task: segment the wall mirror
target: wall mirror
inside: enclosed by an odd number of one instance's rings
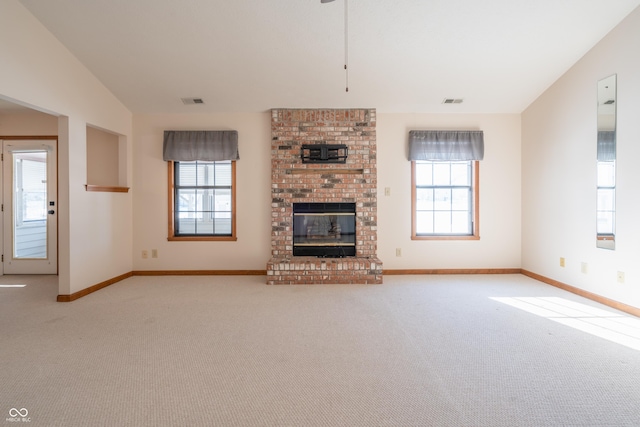
[[[616,74],[598,81],[597,92],[598,99],[597,110],[597,228],[596,244],[598,248],[609,249],[615,249],[615,228],[616,206],[615,200],[616,180],[616,111],[617,107],[616,88]]]

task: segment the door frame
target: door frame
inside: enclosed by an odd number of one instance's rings
[[[60,274],[59,273],[59,207],[60,203],[58,198],[59,194],[59,169],[58,171],[59,163],[58,153],[59,145],[59,137],[56,135],[33,135],[29,136],[25,135],[0,135],[0,141],[27,141],[29,140],[36,141],[40,140],[53,141],[55,145],[56,151],[55,166],[56,164],[56,183],[55,187],[56,199],[56,208],[55,206],[57,220],[56,221],[56,240],[55,244],[56,256],[56,275]],[[5,212],[0,212],[1,223],[0,226],[0,243],[2,246],[2,252],[4,252],[4,240],[6,236],[4,236],[4,221],[7,220],[6,216],[9,216],[8,220],[11,220],[11,215],[5,215]],[[0,189],[4,190],[4,170],[2,169],[4,166],[4,160],[0,169]],[[0,265],[0,276],[4,275],[4,261]],[[0,147],[0,151],[3,151],[1,145]]]

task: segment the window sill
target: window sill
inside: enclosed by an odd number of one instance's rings
[[[460,236],[434,235],[435,236],[417,236],[413,235],[415,236],[411,236],[411,240],[480,240],[480,236],[474,235],[464,236],[466,235]]]
[[[166,239],[169,241],[237,241],[237,237],[233,236],[171,236]]]
[[[87,184],[86,186],[85,184],[86,191],[91,192],[119,192],[126,193],[129,191],[129,187],[109,186],[91,185]]]

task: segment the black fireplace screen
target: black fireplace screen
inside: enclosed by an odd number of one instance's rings
[[[355,203],[293,203],[293,256],[342,257],[355,256]]]

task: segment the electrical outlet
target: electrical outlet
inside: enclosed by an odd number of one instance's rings
[[[565,259],[564,257],[560,257],[559,262],[560,267],[565,267]]]
[[[149,254],[148,255],[148,251],[146,250],[142,250],[142,254],[141,254],[143,259],[147,259]]]
[[[586,262],[582,262],[581,265],[581,272],[584,274],[588,274],[588,264]]]
[[[400,257],[402,256],[402,252],[401,248],[396,248],[396,257]]]
[[[385,196],[390,196],[391,194],[391,188],[389,187],[385,187],[384,192]]]
[[[617,279],[618,283],[624,283],[625,281],[625,273],[621,271],[618,271],[617,274]]]
[[[154,258],[158,258],[158,253],[157,249],[152,249],[151,252],[151,257]]]

